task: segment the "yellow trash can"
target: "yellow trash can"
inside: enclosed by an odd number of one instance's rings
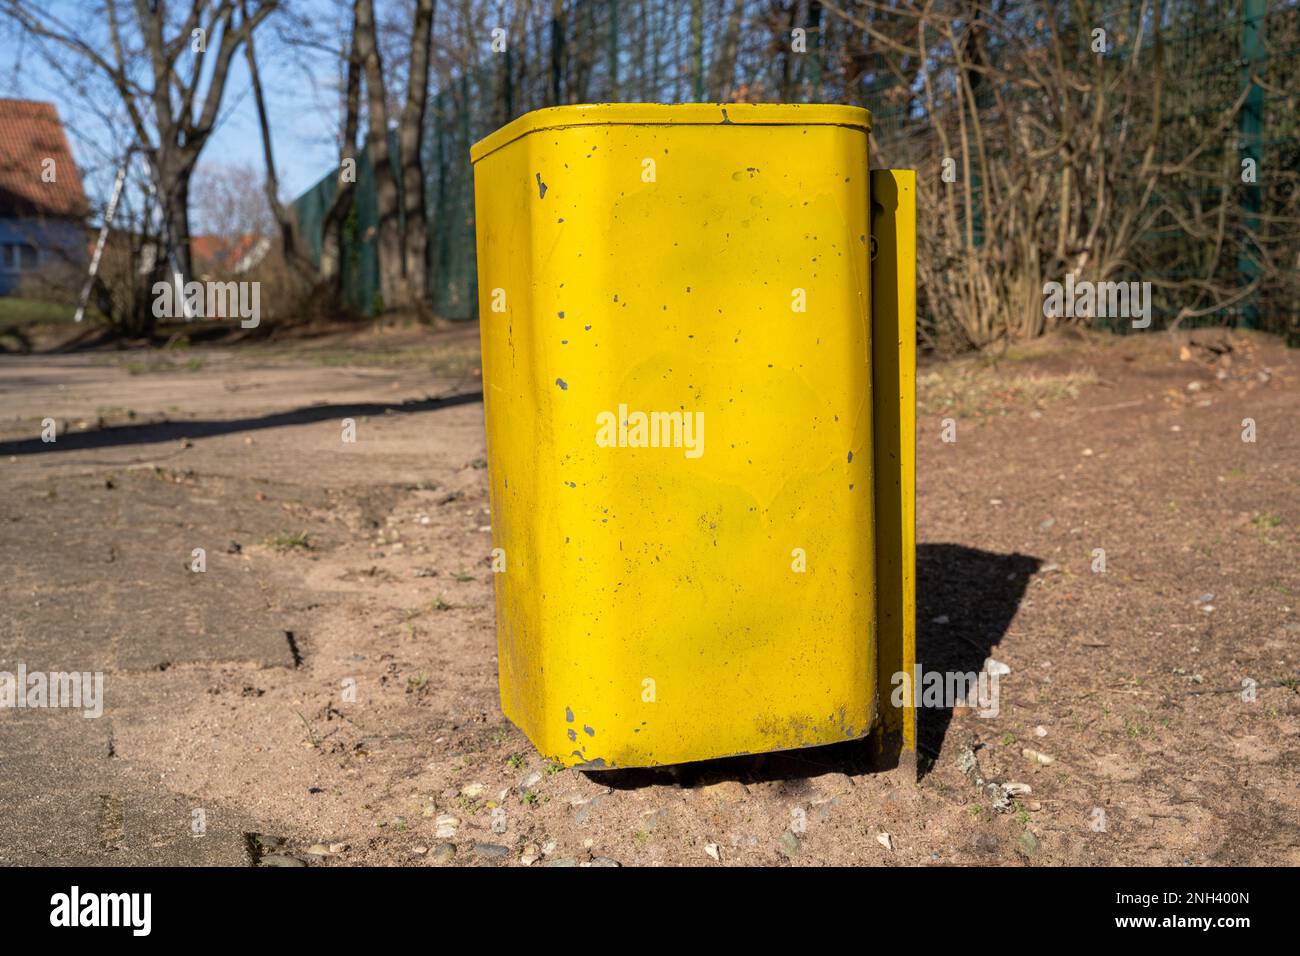
[[[595,768],[646,766],[828,744],[887,730],[901,752],[915,745],[911,713],[886,713],[894,675],[911,672],[912,361],[913,181],[908,173],[868,173],[869,112],[848,106],[614,104],[549,108],[519,118],[473,146],[483,383],[488,446],[500,690],[503,710],[544,755],[568,765]],[[872,313],[873,266],[880,298],[890,315]]]

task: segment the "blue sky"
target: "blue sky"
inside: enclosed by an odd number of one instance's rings
[[[279,44],[268,20],[258,32],[258,58],[268,103],[278,170],[285,198],[294,198],[326,174],[338,158],[334,138],[338,120],[335,63],[326,53],[291,53]],[[102,146],[112,135],[82,97],[71,88],[18,33],[13,24],[0,15],[0,97],[41,100],[55,103],[69,136],[75,158],[92,201],[102,201],[112,187],[113,171],[104,163]],[[250,165],[261,175],[263,168],[261,144],[246,63],[241,50],[233,62],[222,105],[221,121],[202,153],[199,166]],[[75,17],[79,5],[54,1],[49,6]]]

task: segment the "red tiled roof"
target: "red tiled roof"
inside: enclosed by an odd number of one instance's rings
[[[41,215],[81,218],[88,214],[88,207],[80,176],[73,159],[55,104],[24,100],[0,99],[0,214]],[[45,182],[45,159],[53,159],[54,182]]]
[[[214,235],[191,235],[190,240],[191,254],[196,263],[208,264],[220,259],[224,259],[226,255],[226,242],[222,237]]]
[[[191,236],[190,245],[194,268],[200,272],[217,272],[234,270],[246,256],[254,252],[256,246],[262,241],[260,236],[253,234],[244,234],[236,236],[224,237],[216,235],[199,235]]]

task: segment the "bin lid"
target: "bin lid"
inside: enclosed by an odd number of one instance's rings
[[[470,151],[471,161],[475,163],[491,153],[528,134],[545,130],[586,126],[613,125],[830,125],[857,128],[869,133],[871,126],[871,113],[865,108],[844,105],[802,104],[759,104],[737,103],[691,104],[607,103],[562,106],[539,109],[519,117],[474,144]]]

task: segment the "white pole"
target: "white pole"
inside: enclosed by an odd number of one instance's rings
[[[75,321],[79,323],[84,319],[85,310],[97,271],[101,260],[107,237],[123,187],[130,158],[128,153],[116,177],[114,186],[89,267],[88,276],[80,296],[79,302],[75,315]]]

